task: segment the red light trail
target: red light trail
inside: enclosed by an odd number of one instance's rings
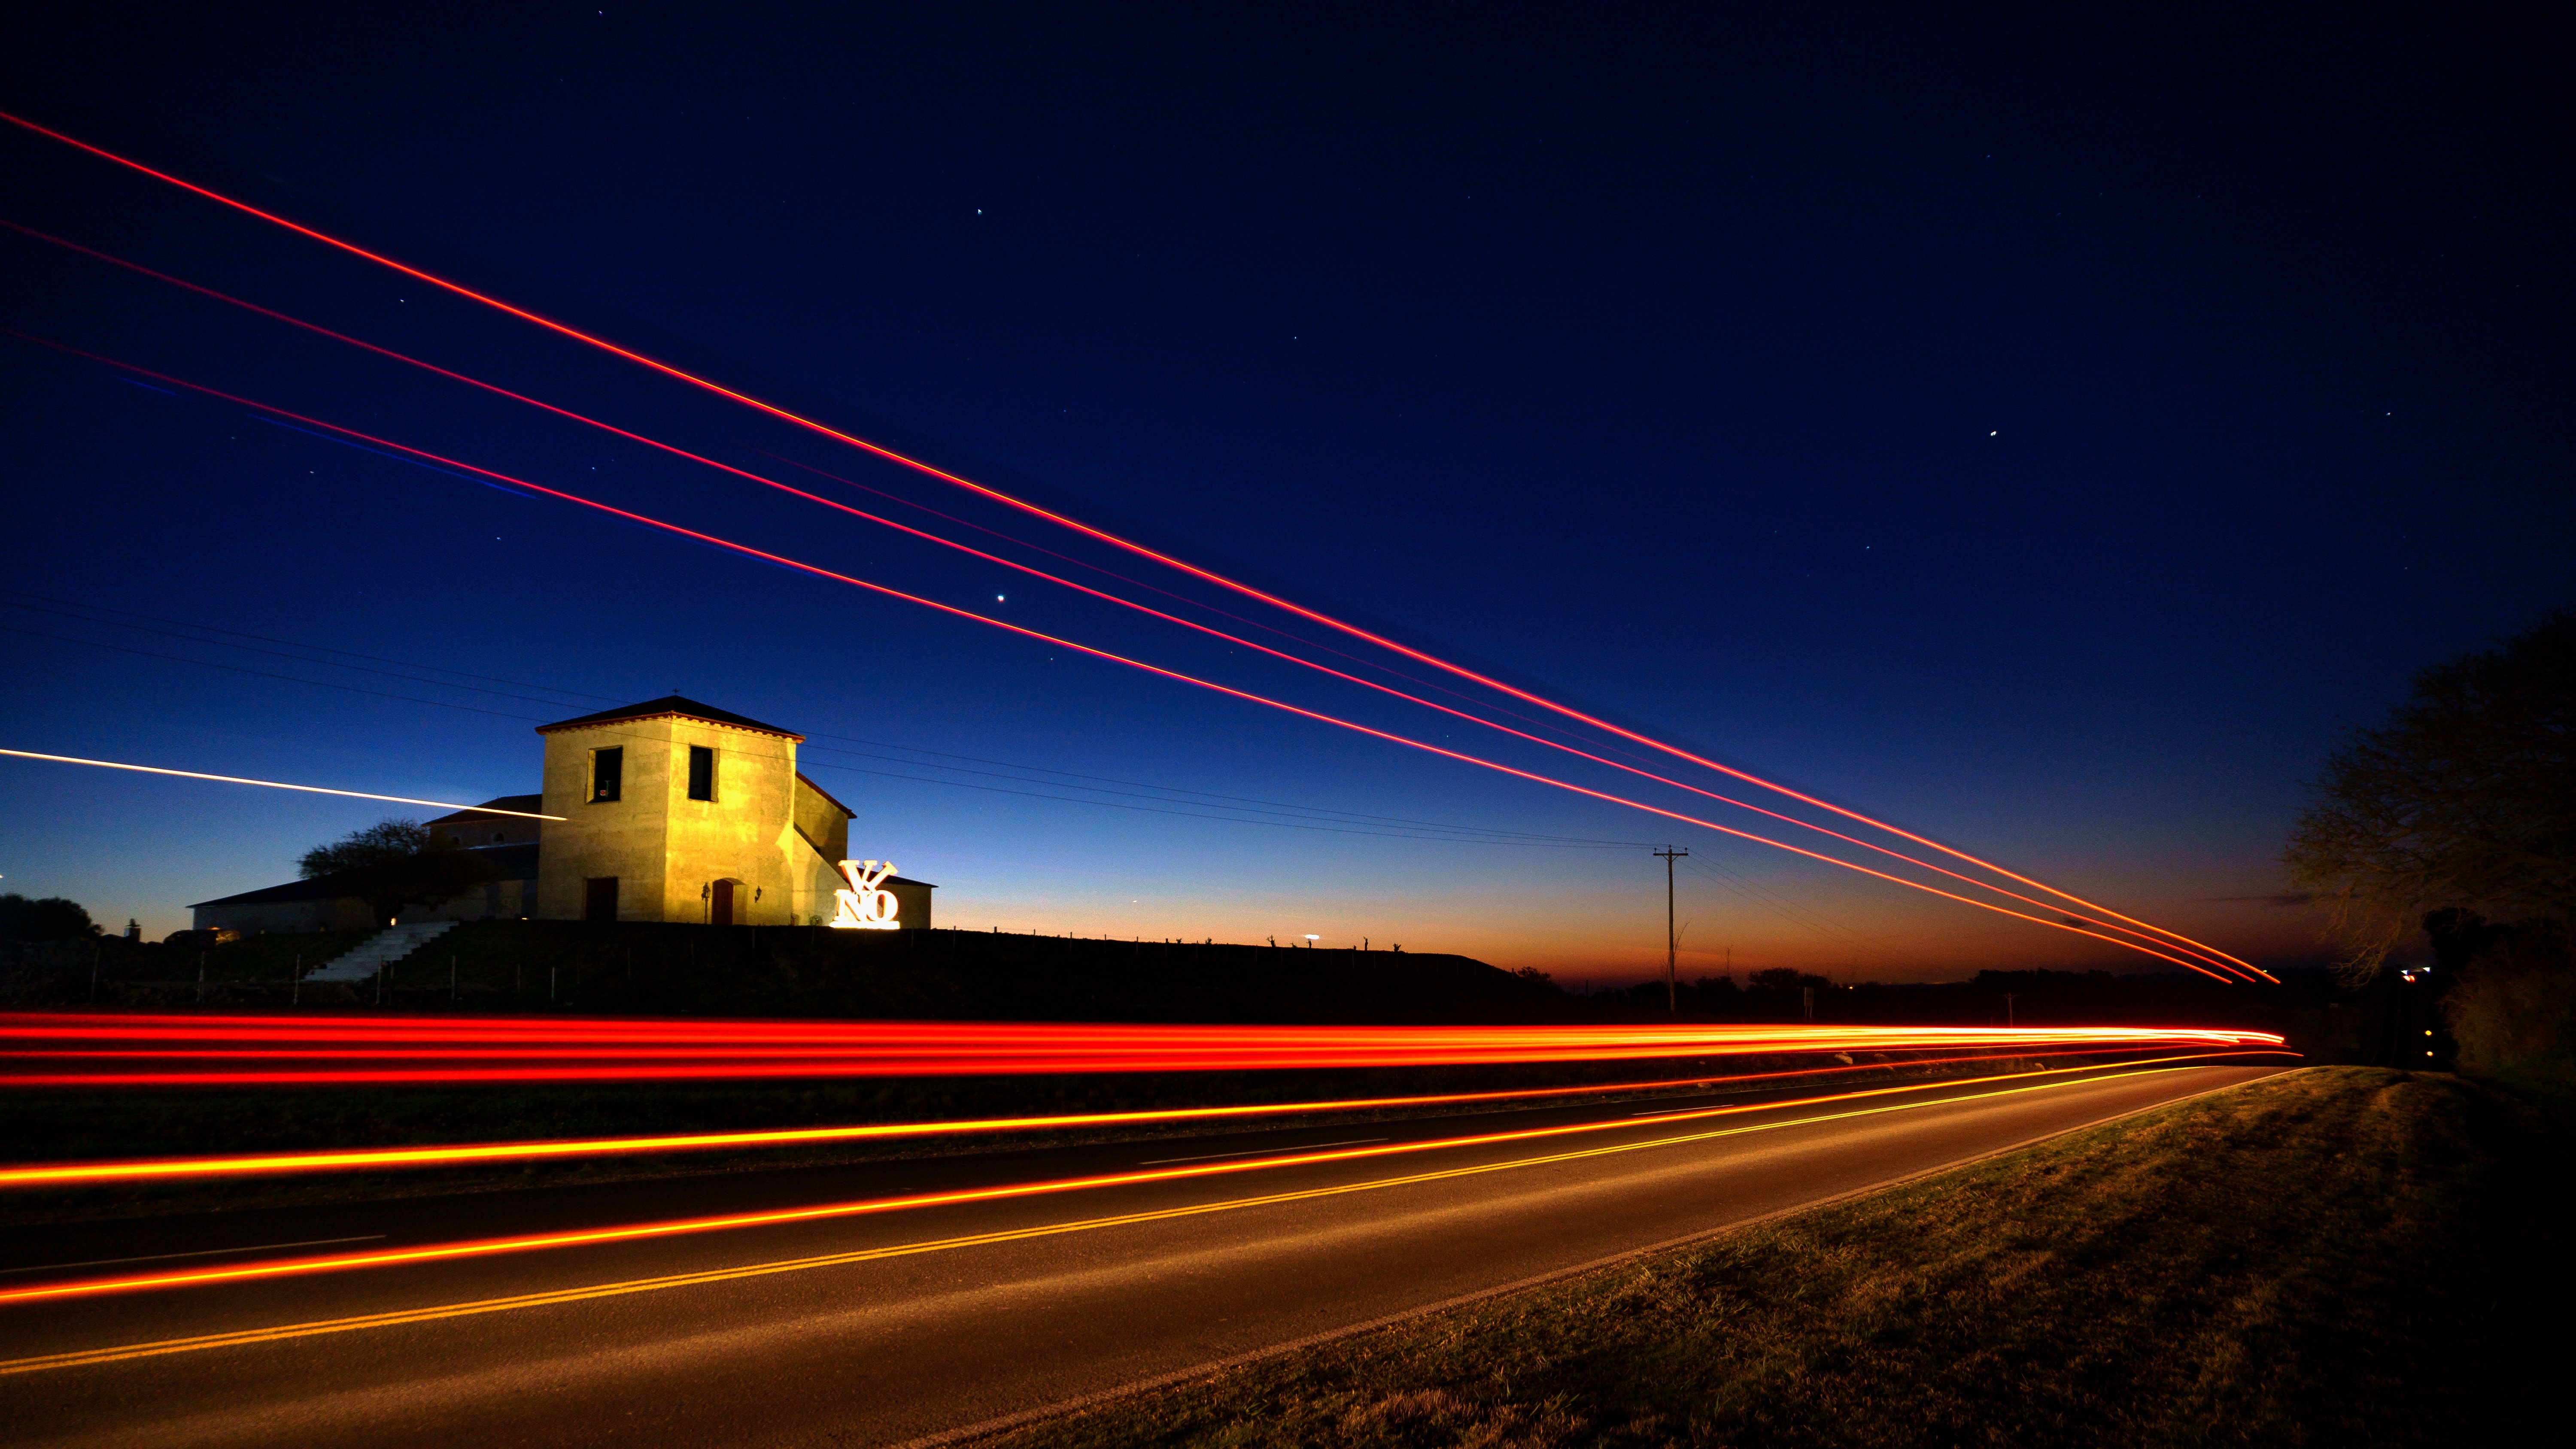
[[[74,1014],[0,1017],[0,1089],[538,1083],[1255,1071],[1598,1062],[1780,1053],[2018,1051],[2280,1047],[2279,1035],[2229,1030],[2125,1027],[1995,1028],[1796,1026],[1538,1027],[1157,1026],[1068,1023],[744,1023],[434,1018],[376,1022],[285,1017],[140,1017]],[[54,1063],[85,1063],[86,1071],[43,1070]]]
[[[9,329],[0,329],[24,340],[456,470],[595,510],[630,522],[823,579],[830,580],[1184,684],[1483,769],[1689,824],[1967,905],[2140,952],[2223,982],[2230,979],[2192,960],[2132,940],[2011,909],[1691,815],[1493,761],[1228,686],[696,530],[390,440],[196,382]]]
[[[1533,743],[1841,841],[2041,909],[2060,909],[2037,899],[1890,848],[1519,729],[1238,636],[882,516],[838,502],[618,426],[147,267],[1,218],[0,226],[106,263],[713,469],[1161,620]],[[2188,943],[2180,948],[2222,971],[2232,971],[2232,959]],[[2164,946],[2168,943],[2113,922],[2082,918],[2089,924]],[[1025,547],[1036,547],[1006,535],[994,535]]]
[[[1583,724],[1914,843],[2107,916],[2188,949],[2205,952],[2278,984],[2268,972],[2187,936],[2119,912],[1954,847],[1642,734],[1087,524],[874,443],[617,344],[14,115],[0,111],[0,120],[541,328],[678,381],[1104,543]]]
[[[2108,1055],[2141,1049],[2127,1046],[1953,1056],[1651,1081],[1201,1107],[565,1140],[514,1141],[108,1161],[80,1161],[0,1166],[0,1189],[84,1186],[118,1182],[393,1169],[729,1149],[772,1148],[945,1136],[973,1136],[1245,1120],[1270,1117],[1603,1097],[1695,1087],[1712,1088],[1934,1066],[1983,1064],[2034,1056]],[[2273,1055],[2261,1050],[2211,1055]]]
[[[1617,1119],[1328,1150],[1285,1153],[1275,1156],[854,1201],[787,1209],[229,1265],[37,1284],[0,1291],[0,1305],[209,1285],[763,1227],[1174,1181],[1217,1178],[1282,1168],[1392,1158],[1445,1150],[1554,1140],[1639,1127],[1636,1119]],[[1884,1104],[1838,1115],[1866,1115],[2076,1085],[2063,1079],[2070,1073],[2125,1074],[2087,1065],[1944,1082],[1871,1088],[1782,1101],[1688,1109],[1654,1117],[1653,1127],[1881,1098],[1904,1093],[2047,1077],[2057,1080],[1917,1103]],[[1678,1145],[1762,1127],[1704,1131],[1591,1150],[1626,1151]],[[1452,1169],[1453,1173],[1502,1170],[1554,1158]],[[2204,1054],[2128,1064],[2138,1069],[2204,1058]],[[1806,1118],[1767,1126],[1786,1127],[1832,1118]]]

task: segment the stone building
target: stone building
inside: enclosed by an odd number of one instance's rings
[[[401,920],[521,918],[680,922],[717,925],[822,925],[833,919],[853,813],[796,768],[802,735],[674,695],[538,727],[544,746],[540,794],[499,797],[428,823],[455,846],[487,854],[498,878],[437,906],[408,909]],[[277,931],[361,926],[371,922],[364,903],[324,877],[193,905],[196,927]],[[927,929],[931,923],[931,884],[890,876],[880,886],[896,899],[898,928]],[[563,817],[543,821],[497,810]]]

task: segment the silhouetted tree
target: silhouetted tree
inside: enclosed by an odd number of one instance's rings
[[[1754,971],[1748,978],[1749,989],[1769,991],[1792,991],[1804,988],[1827,989],[1832,985],[1829,978],[1819,975],[1799,972],[1792,968],[1781,967]]]
[[[97,929],[85,908],[69,899],[55,897],[32,899],[16,893],[0,895],[0,940],[43,942],[83,938],[93,935]]]
[[[2356,729],[2331,758],[2283,854],[2292,879],[2328,912],[2346,948],[2345,967],[2357,979],[2372,976],[2432,911],[2461,907],[2508,916],[2548,916],[2565,928],[2576,924],[2576,611],[2558,613],[2498,646],[2424,669],[2415,679],[2412,697],[2382,729]]]
[[[391,919],[408,905],[437,905],[499,877],[497,870],[486,857],[434,835],[423,822],[389,819],[307,852],[298,863],[304,879],[333,878],[351,894],[367,902],[377,920]]]

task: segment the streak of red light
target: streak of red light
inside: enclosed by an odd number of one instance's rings
[[[2191,948],[2210,953],[2278,984],[2270,973],[2180,933],[2132,917],[1951,846],[1628,729],[1238,581],[921,461],[585,332],[11,114],[0,112],[1,120],[537,326],[742,405],[1102,542],[1616,736],[1913,842]]]
[[[1690,1026],[1652,1027],[1172,1027],[1054,1023],[537,1023],[435,1018],[401,1023],[354,1023],[271,1018],[150,1018],[29,1016],[0,1018],[0,1087],[100,1087],[450,1084],[1244,1071],[1557,1063],[1830,1051],[2052,1050],[2283,1045],[2274,1034],[2211,1029],[2116,1027],[2016,1028]],[[20,1063],[67,1060],[133,1062],[149,1066],[246,1060],[274,1064],[270,1069],[19,1071]],[[354,1061],[375,1064],[357,1068],[292,1064]],[[146,1049],[98,1043],[170,1043]]]
[[[618,426],[59,237],[1,219],[0,225],[35,239],[604,432],[976,558],[1297,665],[1530,742],[1838,840],[2041,909],[2062,909],[2009,889],[1869,841],[1553,740],[1317,662],[804,490]],[[2182,948],[2223,971],[2233,971],[2232,958],[2186,942]],[[2078,917],[2089,924],[2162,945],[2166,943],[2117,923]],[[997,532],[1011,543],[1036,547]]]
[[[2106,1041],[2181,1036],[2229,1040],[2270,1034],[2201,1027],[2120,1025],[2020,1027],[1785,1023],[1675,1023],[1615,1025],[1107,1023],[1007,1021],[436,1016],[336,1017],[304,1014],[0,1012],[0,1038],[89,1036],[201,1038],[220,1031],[261,1038],[382,1036],[411,1040],[591,1040],[618,1036],[652,1040],[837,1041],[852,1039],[1013,1043],[1060,1041],[1305,1043],[1319,1040],[1384,1041],[1562,1040],[1573,1041],[1675,1040],[1817,1045],[1901,1039],[2007,1043],[2073,1037]]]
[[[0,329],[22,339],[467,473],[571,503],[795,571],[834,581],[1178,682],[1466,764],[1707,829],[1975,907],[2137,951],[2222,981],[2231,979],[2183,957],[2059,920],[2030,915],[1697,817],[1496,762],[1193,676],[682,526],[157,371],[9,329]]]

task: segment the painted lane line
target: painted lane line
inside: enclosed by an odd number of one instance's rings
[[[1353,1183],[749,1265],[383,1313],[20,1358],[0,1362],[0,1377],[437,1321],[733,1281],[1280,1205],[1697,1143],[1750,1134],[1994,1099],[2153,1074],[2141,1070],[2073,1081],[2055,1081],[1933,1101],[1881,1105],[1778,1122],[1738,1125],[1632,1143],[1612,1144]]]
[[[275,1250],[383,1240],[385,1233],[262,1245],[62,1263],[0,1268],[0,1275],[15,1275],[135,1263],[239,1254]]]
[[[1333,1142],[1287,1147],[1252,1149],[1235,1152],[1143,1161],[1137,1166],[1155,1166],[1282,1153],[1313,1151],[1327,1148],[1385,1142],[1392,1139],[1383,1136],[1364,1139],[1347,1139]]]

